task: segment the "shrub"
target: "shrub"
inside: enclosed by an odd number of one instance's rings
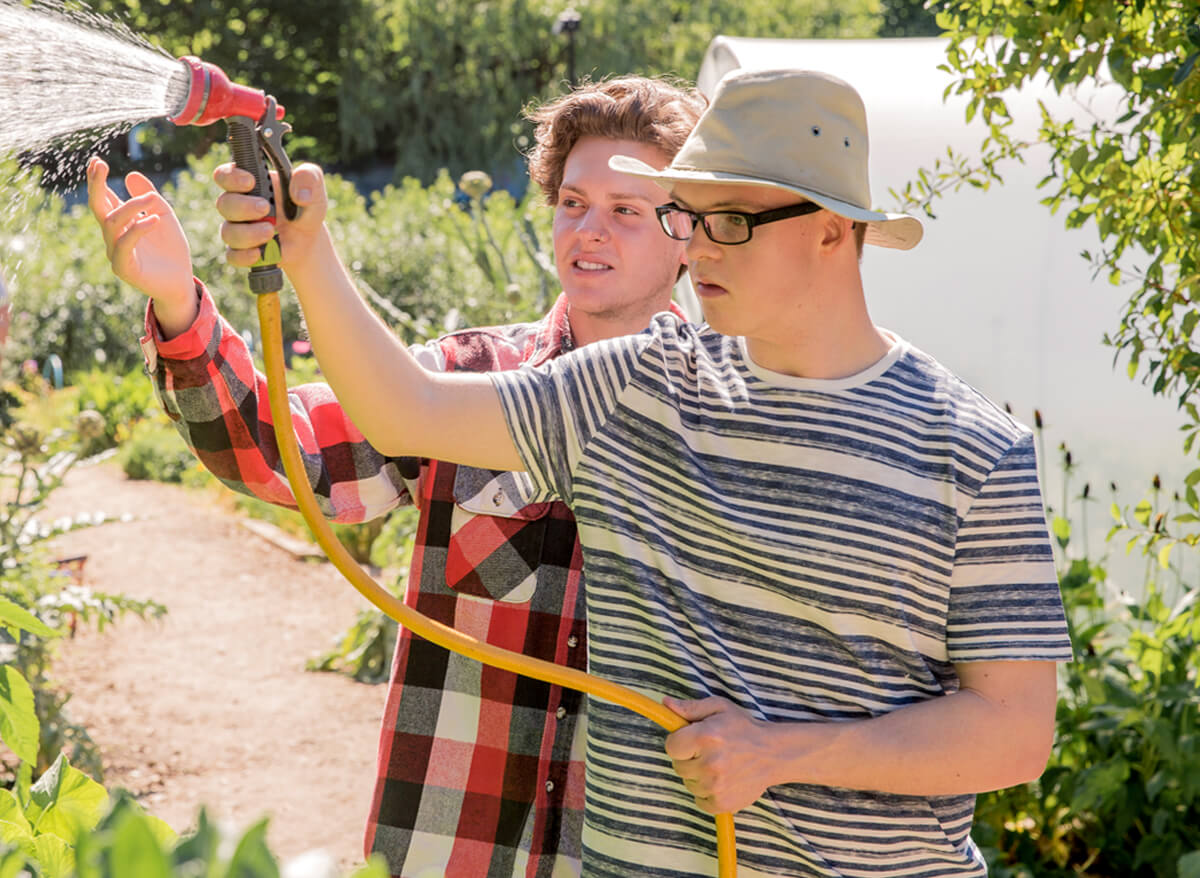
[[[183,483],[185,474],[199,465],[186,444],[164,416],[146,418],[134,425],[121,447],[118,458],[126,477],[135,480],[152,480],[169,483]]]
[[[1067,511],[1067,486],[1074,464],[1063,448],[1064,501],[1058,513],[1051,510],[1051,525],[1057,541],[1060,580],[1076,659],[1062,669],[1055,745],[1045,772],[1037,782],[978,797],[975,836],[989,856],[995,878],[1058,878],[1119,875],[1131,878],[1189,878],[1200,864],[1200,745],[1197,716],[1200,701],[1200,609],[1195,588],[1155,554],[1149,556],[1141,595],[1118,595],[1108,579],[1103,558],[1071,557],[1073,527]],[[1109,539],[1123,538],[1131,549],[1155,534],[1159,490],[1156,483],[1151,499],[1139,503],[1132,518],[1113,503],[1114,526]],[[1095,501],[1087,485],[1073,501],[1078,510]]]

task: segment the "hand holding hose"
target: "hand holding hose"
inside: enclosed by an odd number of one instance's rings
[[[279,266],[288,272],[298,268],[304,257],[315,252],[323,234],[327,203],[323,171],[319,166],[309,163],[297,165],[292,172],[290,192],[292,200],[299,209],[294,219],[289,220],[281,204],[277,205],[275,223],[265,222],[271,207],[265,199],[251,193],[256,185],[254,175],[230,162],[216,167],[212,178],[224,192],[217,200],[217,209],[225,221],[221,228],[221,237],[227,246],[226,257],[230,264],[239,267],[251,267],[260,257],[261,248],[277,235],[280,243]],[[275,192],[279,186],[277,172],[271,171]]]
[[[685,786],[695,797],[697,806],[710,814],[731,813],[747,807],[757,800],[773,782],[772,775],[778,768],[781,753],[769,735],[769,725],[725,698],[712,696],[696,700],[664,699],[664,705],[690,723],[666,736],[665,748]]]

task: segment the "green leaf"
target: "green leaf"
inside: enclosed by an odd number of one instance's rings
[[[33,832],[14,793],[10,790],[0,790],[0,843],[7,845],[17,844],[31,854],[33,853]]]
[[[26,878],[29,874],[28,865],[24,851],[20,849],[12,849],[0,853],[0,878]]]
[[[145,815],[130,810],[124,814],[115,830],[111,850],[112,874],[117,875],[127,875],[148,878],[170,878],[172,872],[169,860],[154,829]]]
[[[1185,854],[1179,858],[1177,865],[1177,872],[1178,878],[1200,878],[1200,850],[1196,850]]]
[[[390,873],[387,867],[386,861],[378,854],[372,854],[366,864],[352,873],[348,878],[389,878]]]
[[[35,823],[35,831],[55,833],[65,838],[72,838],[81,830],[89,830],[96,826],[108,803],[108,794],[105,788],[82,772],[70,765],[65,756],[60,754],[54,763],[39,779],[31,789],[32,800],[42,811]]]
[[[1136,506],[1134,512],[1134,517],[1137,522],[1143,526],[1149,526],[1149,522],[1153,511],[1151,504],[1148,500],[1142,500]]]
[[[1076,812],[1085,812],[1092,809],[1122,792],[1122,788],[1129,777],[1129,764],[1120,757],[1085,768],[1081,773],[1071,805]]]
[[[1184,82],[1191,73],[1195,66],[1198,58],[1200,58],[1200,52],[1193,52],[1175,73],[1172,79],[1173,85],[1178,86]]]
[[[266,836],[268,821],[263,819],[248,830],[239,842],[229,865],[228,874],[237,878],[279,878],[279,868],[276,860],[266,843]]]
[[[9,665],[2,665],[0,669],[0,738],[23,763],[30,764],[36,763],[39,744],[39,724],[35,710],[33,693],[28,683],[16,668]]]
[[[1173,542],[1168,542],[1158,552],[1157,557],[1160,567],[1165,570],[1169,568],[1169,559],[1171,551],[1176,544]]]
[[[10,628],[18,628],[47,639],[60,636],[60,633],[50,628],[30,612],[9,600],[0,596],[0,624]]]
[[[1052,521],[1051,528],[1052,532],[1061,547],[1065,548],[1070,541],[1071,531],[1071,527],[1070,522],[1061,516],[1055,516]]]
[[[74,872],[75,862],[74,850],[65,840],[54,834],[41,834],[34,839],[35,853],[43,878],[66,878]],[[133,875],[137,873],[121,873]]]

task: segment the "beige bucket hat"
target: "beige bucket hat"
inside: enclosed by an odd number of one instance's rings
[[[861,97],[849,83],[820,72],[796,70],[736,71],[725,76],[717,86],[710,105],[668,168],[660,171],[630,156],[614,155],[608,163],[614,170],[653,180],[668,188],[675,182],[702,182],[747,184],[792,191],[844,217],[867,224],[865,243],[906,250],[915,246],[923,236],[922,222],[910,215],[872,210],[868,178],[868,140],[865,109]]]

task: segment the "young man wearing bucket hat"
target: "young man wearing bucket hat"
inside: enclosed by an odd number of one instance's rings
[[[400,629],[379,744],[378,775],[366,832],[366,850],[383,854],[392,874],[406,878],[555,877],[579,875],[583,797],[583,699],[580,693],[481,666]],[[405,602],[480,639],[580,670],[586,667],[582,558],[571,513],[562,503],[526,503],[520,477],[431,459],[387,457],[363,440],[324,383],[292,389],[291,406],[315,490],[328,515],[344,522],[371,519],[400,504],[413,503],[420,513]],[[698,92],[661,79],[631,76],[587,84],[530,112],[536,127],[529,174],[555,208],[553,240],[563,295],[538,322],[457,331],[413,350],[427,368],[444,372],[482,371],[540,364],[598,339],[639,330],[657,312],[671,309],[672,288],[683,267],[683,245],[662,236],[653,209],[665,193],[654,184],[635,183],[607,167],[611,154],[632,151],[663,167],[683,142],[706,103]],[[239,334],[220,317],[212,297],[193,279],[185,241],[166,204],[143,177],[129,181],[136,197],[123,203],[105,186],[105,169],[96,163],[88,168],[93,207],[104,228],[115,271],[153,297],[143,345],[160,400],[200,460],[229,486],[284,505],[293,502],[275,448],[265,386]],[[253,198],[224,194],[220,207],[230,220],[258,218]],[[293,185],[321,191],[320,169],[298,165]],[[324,242],[321,205],[304,198],[309,229]],[[161,214],[155,235],[132,228],[139,210]],[[217,180],[232,191],[245,191],[232,166],[221,167]],[[304,249],[291,227],[282,229],[285,257]]]
[[[865,108],[849,84],[815,72],[769,71],[731,74],[672,163],[662,172],[633,158],[613,157],[612,168],[669,189],[672,200],[657,209],[665,234],[687,242],[687,258],[709,325],[696,327],[664,313],[638,336],[605,340],[535,368],[482,376],[427,374],[362,307],[343,273],[326,258],[292,266],[320,363],[362,433],[387,454],[429,454],[480,466],[527,469],[540,499],[563,499],[576,515],[588,573],[589,670],[665,701],[692,724],[668,736],[642,718],[602,702],[589,703],[584,873],[595,877],[715,875],[714,836],[706,812],[736,811],[740,876],[983,876],[987,869],[969,834],[975,794],[1039,776],[1053,737],[1056,662],[1070,660],[1070,647],[1045,524],[1031,433],[943,367],[869,318],[859,268],[861,243],[909,249],[922,237],[918,220],[870,208]],[[227,229],[232,248],[256,247],[266,235]]]

